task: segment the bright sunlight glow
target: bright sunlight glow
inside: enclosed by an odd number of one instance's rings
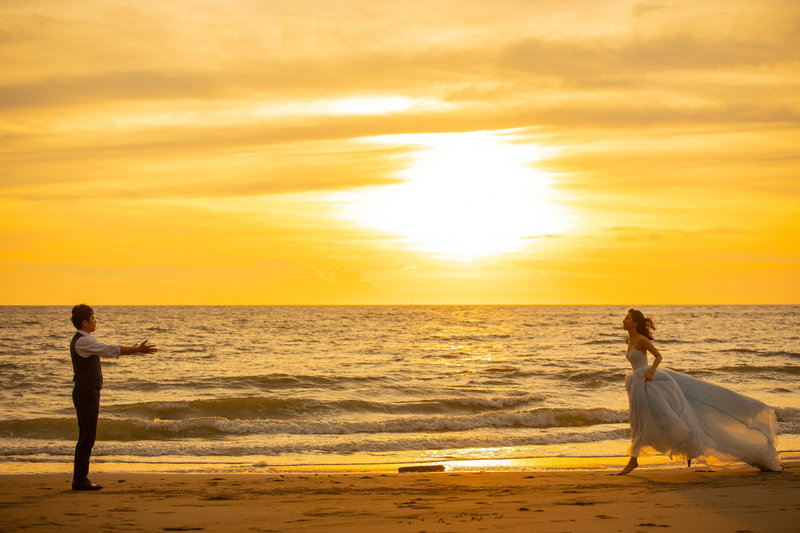
[[[518,138],[508,132],[469,132],[461,133],[394,135],[369,139],[385,143],[420,146],[409,166],[399,174],[404,183],[370,188],[335,198],[344,205],[345,216],[362,224],[398,237],[414,249],[456,260],[472,260],[520,250],[534,239],[562,231],[569,226],[569,216],[565,209],[553,201],[550,188],[551,176],[531,165],[545,155],[544,149],[535,145],[518,142]]]

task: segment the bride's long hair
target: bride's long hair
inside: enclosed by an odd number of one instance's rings
[[[636,332],[652,341],[654,337],[653,338],[652,332],[656,329],[653,321],[650,317],[645,317],[641,311],[634,309],[629,309],[629,313],[636,324]]]

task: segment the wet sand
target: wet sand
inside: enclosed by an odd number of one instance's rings
[[[800,462],[790,462],[782,473],[761,473],[746,467],[715,471],[707,467],[664,469],[641,468],[626,477],[612,476],[608,471],[472,472],[388,473],[383,472],[252,474],[136,474],[98,473],[91,478],[105,486],[101,492],[71,492],[68,474],[0,475],[0,531],[64,531],[87,530],[118,531],[379,531],[535,531],[604,533],[622,531],[797,532],[800,522]]]

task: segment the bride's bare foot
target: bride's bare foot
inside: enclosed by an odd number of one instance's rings
[[[637,458],[633,457],[631,457],[629,462],[621,471],[616,474],[619,475],[625,475],[632,471],[633,470],[638,467],[638,462]]]

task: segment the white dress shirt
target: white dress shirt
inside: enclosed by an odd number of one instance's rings
[[[80,356],[86,358],[96,354],[102,357],[110,358],[108,357],[118,358],[121,353],[121,345],[109,345],[98,342],[92,335],[82,330],[77,330],[82,336],[75,343],[75,351]]]

